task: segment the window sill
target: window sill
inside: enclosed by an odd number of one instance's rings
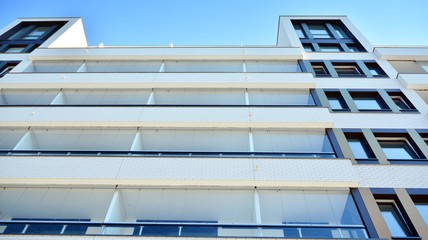
[[[388,159],[388,161],[392,164],[400,164],[417,165],[428,165],[428,159],[414,159],[410,160],[402,159]]]

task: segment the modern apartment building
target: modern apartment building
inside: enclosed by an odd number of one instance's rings
[[[18,19],[0,31],[0,239],[138,239],[213,238],[368,239],[428,239],[428,47],[373,47],[345,16],[280,16],[276,46],[206,46],[202,47],[150,46],[87,46],[81,18],[28,18]]]

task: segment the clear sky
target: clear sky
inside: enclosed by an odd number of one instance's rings
[[[20,17],[82,17],[83,19],[89,45],[97,45],[102,42],[106,45],[167,45],[172,42],[176,45],[272,45],[276,43],[278,15],[347,15],[373,45],[428,45],[428,0],[0,0],[2,11],[0,18],[0,28]]]

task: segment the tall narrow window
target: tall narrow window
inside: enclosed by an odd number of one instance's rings
[[[378,204],[379,208],[393,238],[394,237],[409,237],[414,236],[414,235],[407,224],[403,216],[396,205],[394,201],[390,200],[392,201],[386,200],[388,201],[379,201]]]

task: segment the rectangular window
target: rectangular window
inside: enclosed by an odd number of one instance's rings
[[[28,40],[35,40],[39,39],[51,29],[51,27],[49,26],[41,26],[39,27],[38,27],[25,36],[24,35],[23,39]]]
[[[339,44],[319,44],[319,45],[321,52],[342,52],[343,50],[340,46]]]
[[[389,138],[379,138],[377,139],[383,151],[388,159],[395,160],[405,160],[420,159],[420,157],[410,143],[406,138],[393,139]]]
[[[373,62],[365,62],[365,64],[372,75],[374,77],[385,77],[387,76],[385,72],[383,70],[377,63]]]
[[[4,76],[9,73],[9,72],[13,70],[13,68],[20,62],[1,62],[0,60],[0,78]]]
[[[374,154],[365,138],[364,138],[362,134],[357,134],[359,135],[347,135],[347,137],[348,143],[352,151],[354,156],[357,160],[360,159],[370,159],[375,158]]]
[[[328,31],[326,27],[322,24],[308,24],[308,27],[311,34],[313,38],[332,38],[331,34]]]
[[[354,63],[333,63],[335,70],[339,77],[356,77],[365,76],[361,69]]]
[[[384,110],[389,110],[388,106],[386,104],[382,98],[381,98],[377,92],[350,92],[351,95],[355,104],[360,111]]]
[[[400,110],[401,111],[412,111],[417,109],[414,106],[406,96],[400,91],[388,91],[388,94]]]
[[[22,53],[24,51],[25,47],[26,46],[12,46],[8,47],[5,51],[5,53]]]
[[[381,201],[378,201],[378,205],[384,219],[389,229],[392,236],[392,237],[396,238],[403,237],[409,237],[414,236],[414,235],[407,224],[402,214],[401,213],[393,200],[385,200]]]
[[[307,52],[313,51],[322,52],[364,52],[365,50],[356,37],[352,35],[352,34],[340,20],[292,20],[297,36]],[[345,44],[348,48],[344,48]]]
[[[316,77],[325,77],[330,76],[330,74],[327,69],[323,62],[313,62],[312,65],[312,67],[314,71]]]

